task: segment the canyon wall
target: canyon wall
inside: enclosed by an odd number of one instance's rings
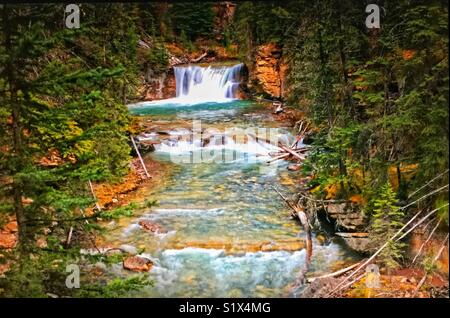
[[[251,91],[257,94],[262,94],[270,98],[283,99],[285,92],[285,83],[287,67],[287,64],[283,57],[281,47],[274,43],[269,43],[256,47],[254,55],[254,61],[249,65],[249,79],[248,86]]]
[[[140,86],[138,90],[138,97],[140,100],[144,100],[148,101],[153,100],[159,100],[164,99],[171,98],[176,96],[176,84],[174,72],[172,66],[165,71],[160,74],[155,75],[151,69],[148,69],[142,77]]]

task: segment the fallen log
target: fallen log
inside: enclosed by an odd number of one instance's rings
[[[422,252],[422,251],[425,246],[430,240],[432,236],[436,230],[439,226],[443,218],[441,217],[434,228],[432,230],[429,234],[427,238],[422,244],[419,249],[419,250],[412,261],[412,264],[416,263],[415,262]]]
[[[282,155],[281,155],[273,158],[267,161],[267,163],[271,163],[275,161],[280,160],[289,156],[291,154],[287,153]]]
[[[308,218],[305,212],[286,198],[284,196],[281,192],[279,192],[277,188],[273,187],[273,188],[280,196],[291,209],[291,215],[298,218],[302,226],[306,233],[307,240],[306,241],[306,250],[307,254],[306,261],[303,268],[300,270],[296,284],[297,285],[301,285],[304,281],[310,265],[312,255],[312,251],[313,245],[312,246],[311,227]]]
[[[130,138],[137,154],[141,163],[142,166],[145,172],[147,178],[150,178],[150,176],[146,168],[145,164],[137,147],[134,139],[133,136],[130,136]]]
[[[278,146],[274,145],[274,142],[266,138],[260,137],[257,136],[251,133],[247,133],[247,135],[255,139],[257,142],[262,141],[275,147],[279,148],[280,151],[283,149],[279,146],[282,145],[281,142],[278,141]]]
[[[66,241],[66,247],[69,247],[71,242],[73,230],[73,226],[71,226],[68,233]]]
[[[316,280],[326,278],[332,277],[336,277],[341,275],[355,268],[362,263],[360,262],[359,262],[334,272],[320,276],[316,277],[308,278],[306,282],[311,283]]]
[[[191,59],[191,63],[196,63],[203,59],[203,58],[207,56],[207,52],[204,53],[200,56],[199,57],[192,60]]]
[[[447,242],[449,238],[449,234],[447,234],[447,235],[443,242],[442,243],[441,247],[436,255],[433,259],[431,265],[431,266],[435,264],[434,263],[438,261],[441,255],[447,244]],[[417,293],[425,282],[428,274],[428,272],[425,272],[424,276],[422,278],[419,282],[414,291],[412,297],[415,297]]]
[[[289,153],[300,160],[304,160],[304,158],[297,153],[291,149],[283,145],[280,147],[285,150],[285,151]]]
[[[374,254],[369,258],[355,269],[349,276],[344,278],[330,293],[325,296],[329,297],[338,292],[350,286],[354,283],[360,279],[359,277],[350,282],[346,284],[344,283],[354,276],[362,269],[369,264],[375,259],[377,255],[381,253],[386,246],[392,241],[398,237],[402,232],[405,229],[423,212],[421,210],[413,216],[408,222],[393,235],[389,238],[387,240]],[[426,217],[427,217],[438,210],[443,207],[442,206],[429,213]],[[444,206],[448,206],[448,204],[444,205]]]
[[[89,178],[88,182],[90,189],[91,193],[93,197],[96,202],[95,205],[98,211],[101,211],[101,208],[99,204],[93,188],[93,186],[90,179]]]

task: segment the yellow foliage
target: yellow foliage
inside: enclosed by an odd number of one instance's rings
[[[417,164],[400,164],[400,170],[401,178],[406,181],[410,181],[415,175],[417,172],[419,165]],[[394,190],[397,190],[399,185],[398,183],[397,172],[397,167],[395,166],[391,166],[388,168],[388,172],[389,180]]]
[[[328,184],[324,189],[324,190],[326,193],[326,197],[324,197],[328,200],[329,199],[334,199],[337,195],[341,189],[340,185],[338,184]]]
[[[352,180],[355,185],[361,188],[364,186],[364,178],[362,169],[358,168],[352,168],[354,169],[349,169],[348,173]]]
[[[353,203],[355,203],[360,205],[364,205],[366,203],[366,199],[364,198],[359,194],[356,194],[352,196],[348,199]]]

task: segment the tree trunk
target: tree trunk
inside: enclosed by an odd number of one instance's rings
[[[322,79],[325,83],[326,86],[323,93],[324,93],[324,103],[326,104],[327,116],[328,125],[331,130],[333,123],[333,118],[331,106],[329,98],[329,89],[326,77],[328,74],[328,72],[326,68],[327,62],[327,58],[326,58],[323,46],[322,34],[322,30],[319,30],[318,35],[319,55],[321,67],[321,72],[323,77]]]
[[[12,188],[13,186],[13,192],[14,208],[18,225],[19,239],[19,248],[25,247],[27,232],[26,218],[22,200],[23,189],[21,183],[15,176],[19,172],[23,169],[23,164],[22,129],[20,122],[21,106],[18,101],[17,94],[18,91],[17,82],[14,72],[14,62],[11,57],[7,59],[5,67],[8,79],[8,83],[10,96],[10,105],[12,113],[13,145],[12,154],[16,159],[10,173],[14,176]],[[11,13],[9,11],[9,6],[5,4],[3,7],[3,28],[6,52],[12,52],[12,44],[9,17]]]
[[[344,50],[344,44],[342,38],[343,37],[339,37],[338,43],[341,69],[342,74],[345,88],[344,89],[344,101],[345,106],[350,108],[350,112],[353,119],[356,120],[356,116],[354,107],[352,99],[351,93],[348,86],[349,84],[349,80],[346,67],[346,56]],[[338,3],[337,8],[339,17],[337,20],[338,26],[338,30],[339,28],[341,35],[344,31],[342,25],[342,14],[340,9],[340,5]]]

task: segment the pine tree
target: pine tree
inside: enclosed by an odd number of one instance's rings
[[[67,30],[56,17],[63,11],[59,5],[7,5],[1,6],[1,28],[0,64],[6,66],[0,70],[1,93],[0,98],[1,133],[0,142],[1,152],[0,156],[1,194],[2,212],[13,212],[18,222],[19,233],[18,254],[10,255],[16,261],[8,280],[23,279],[22,289],[27,290],[26,285],[38,296],[45,296],[46,286],[51,276],[64,271],[63,264],[77,257],[77,250],[65,250],[64,241],[70,226],[81,232],[89,231],[85,224],[77,219],[84,216],[83,211],[93,206],[93,200],[89,192],[88,180],[116,180],[128,172],[130,155],[128,132],[129,115],[123,97],[132,94],[132,85],[137,73],[135,50],[137,38],[132,25],[119,31],[114,41],[104,42],[93,55],[93,50],[109,30],[97,31],[88,23],[79,30]],[[35,240],[37,235],[41,235],[49,228],[51,232],[47,237],[47,250],[37,249]],[[55,260],[61,261],[61,267],[47,266]]]
[[[198,38],[212,35],[213,30],[214,14],[212,7],[212,3],[201,3],[187,2],[185,3],[174,3],[169,10],[168,14],[170,18],[172,26],[178,36],[183,32],[184,32],[189,41],[194,41]]]
[[[399,264],[398,262],[402,256],[402,250],[405,244],[401,242],[396,242],[395,239],[390,239],[403,225],[404,212],[397,206],[396,194],[392,189],[391,184],[387,183],[380,189],[379,195],[372,201],[373,210],[371,215],[372,219],[370,233],[371,231],[371,238],[376,245],[380,247],[388,240],[388,244],[381,252],[378,256],[379,262],[385,266],[388,270],[396,268]]]

